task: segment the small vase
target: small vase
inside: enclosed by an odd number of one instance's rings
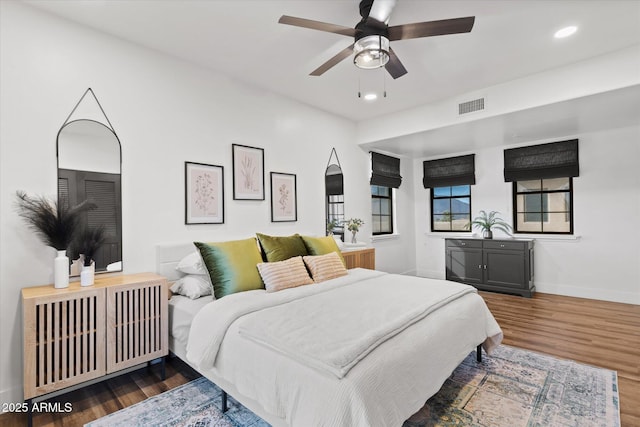
[[[483,233],[483,238],[486,239],[492,239],[493,237],[492,231],[490,229],[488,230],[484,230]]]
[[[357,231],[353,230],[355,231],[352,231],[352,235],[351,242],[353,244],[357,243],[357,241],[356,237]]]
[[[91,264],[89,266],[83,265],[80,274],[80,278],[81,286],[90,286],[94,284],[95,272],[95,262],[91,260]]]
[[[65,288],[69,287],[69,259],[66,255],[66,250],[57,250],[57,256],[54,260],[54,287],[58,289]]]

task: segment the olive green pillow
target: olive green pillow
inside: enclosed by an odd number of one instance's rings
[[[309,254],[313,256],[319,255],[323,255],[327,254],[331,252],[336,252],[339,256],[344,266],[346,266],[346,264],[342,254],[333,236],[317,237],[305,236],[301,236]]]
[[[216,299],[238,292],[265,288],[257,268],[257,264],[262,262],[261,256],[255,238],[241,240],[210,243],[194,242],[200,253],[210,277]]]
[[[296,234],[291,236],[271,236],[259,233],[256,233],[258,240],[266,258],[265,261],[274,262],[283,261],[298,256],[304,256],[309,254],[305,245],[300,235]]]

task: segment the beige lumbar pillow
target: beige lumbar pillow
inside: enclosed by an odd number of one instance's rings
[[[307,272],[301,256],[296,256],[283,261],[260,263],[256,265],[264,283],[267,292],[273,292],[304,285],[313,284],[313,281]]]
[[[347,271],[338,253],[334,252],[323,255],[311,256],[304,256],[303,260],[310,272],[314,282],[316,283],[347,275]]]

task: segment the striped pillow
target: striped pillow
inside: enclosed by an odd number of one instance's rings
[[[258,270],[263,281],[267,292],[274,292],[303,285],[314,284],[313,280],[309,277],[301,256],[296,256],[283,261],[261,263],[257,264]]]
[[[311,273],[314,282],[317,283],[342,276],[347,275],[347,271],[338,253],[334,252],[323,255],[311,256],[304,256],[303,258],[304,262]]]

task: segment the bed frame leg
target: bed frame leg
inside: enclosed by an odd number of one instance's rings
[[[221,409],[223,413],[227,412],[228,410],[228,397],[227,393],[223,390],[222,393],[222,404]]]
[[[482,362],[482,346],[481,344],[477,346],[476,351],[476,358],[478,363]]]

